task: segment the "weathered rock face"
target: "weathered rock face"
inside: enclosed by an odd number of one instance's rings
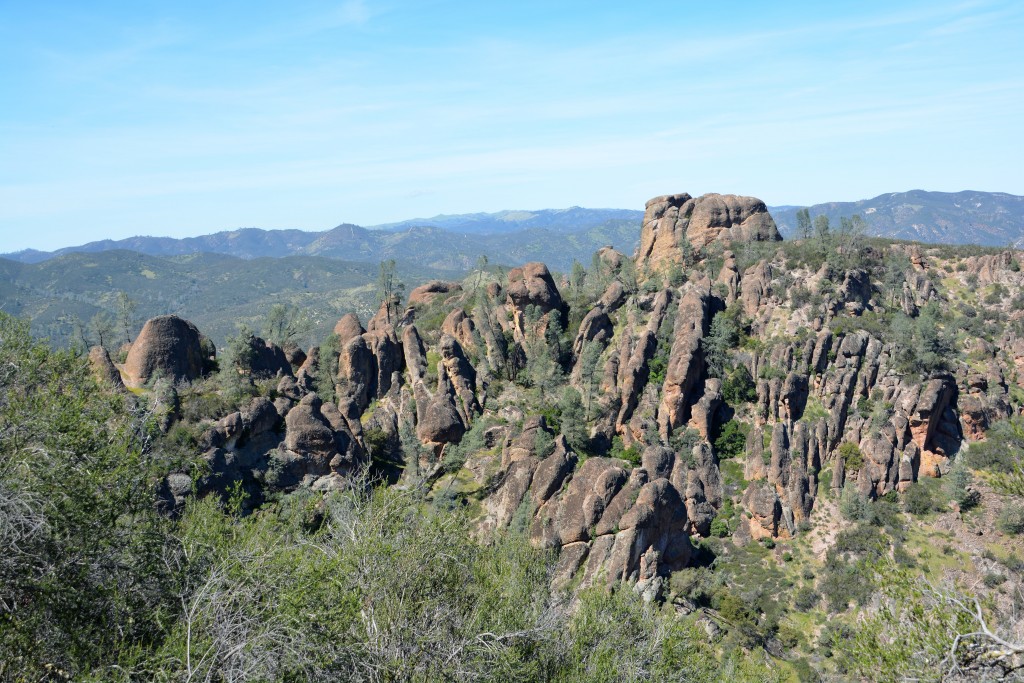
[[[458,409],[455,389],[450,379],[445,364],[439,361],[438,368],[438,384],[433,396],[425,396],[425,404],[420,415],[420,399],[416,398],[418,415],[417,434],[421,442],[433,446],[438,455],[445,444],[460,442],[467,427]]]
[[[549,271],[543,263],[532,262],[509,271],[508,276],[507,299],[516,317],[518,327],[522,332],[522,318],[527,306],[535,306],[542,315],[554,311],[563,312],[565,305]]]
[[[938,477],[948,469],[949,456],[959,449],[959,424],[955,417],[947,414],[947,409],[956,393],[956,386],[951,377],[942,377],[930,380],[922,386],[916,405],[909,414],[909,428],[912,440],[921,451],[921,468],[920,473],[926,476]],[[949,438],[943,440],[942,436],[954,436],[955,443],[951,449],[948,444]],[[947,425],[947,430],[939,429],[944,420]],[[948,434],[949,426],[953,427],[953,435]]]
[[[251,359],[246,368],[253,377],[272,377],[292,374],[291,364],[283,350],[275,344],[268,343],[260,337],[250,336],[247,341]]]
[[[545,429],[543,418],[527,419],[522,433],[508,441],[500,481],[494,493],[485,500],[489,527],[502,527],[527,515],[530,521],[530,535],[534,546],[560,548],[560,560],[553,583],[555,587],[566,586],[574,575],[581,574],[581,585],[622,581],[653,580],[687,564],[691,553],[686,501],[668,477],[673,473],[674,455],[670,449],[648,449],[644,455],[644,467],[630,469],[626,462],[612,458],[590,457],[581,466],[561,435],[555,439],[554,451],[543,459],[538,458],[533,446],[537,433]],[[722,496],[718,485],[718,503]]]
[[[295,372],[303,366],[307,358],[306,353],[296,344],[292,342],[286,342],[282,348],[288,363]]]
[[[90,349],[89,356],[90,367],[94,376],[98,382],[107,384],[118,389],[124,389],[124,384],[121,375],[115,366],[106,350],[101,346],[94,346]]]
[[[445,298],[449,296],[462,291],[461,283],[448,281],[433,280],[415,288],[409,293],[408,306],[425,306],[430,304],[435,300],[439,298]]]
[[[349,313],[341,317],[333,329],[333,333],[338,335],[340,344],[342,348],[355,337],[360,336],[365,333],[365,331],[355,313]]]
[[[586,344],[591,343],[599,343],[603,346],[611,339],[613,331],[613,325],[603,306],[599,306],[594,308],[586,315],[581,323],[579,330],[573,344],[573,353],[577,358],[581,355]]]
[[[346,394],[354,400],[361,410],[365,409],[376,395],[377,387],[377,364],[371,345],[374,341],[373,335],[360,335],[350,340],[342,349],[339,360],[339,381]]]
[[[213,448],[222,448],[233,451],[243,447],[254,438],[278,428],[281,422],[281,417],[273,403],[264,397],[258,397],[253,399],[244,410],[232,413],[220,420],[204,434],[200,440],[200,446],[206,450]]]
[[[613,270],[618,270],[622,265],[625,257],[622,253],[609,246],[604,246],[597,250],[597,255],[601,264]]]
[[[740,276],[738,269],[737,261],[732,251],[726,250],[723,254],[723,265],[716,280],[716,284],[722,284],[726,289],[726,304],[732,304],[738,297],[740,281]]]
[[[475,351],[476,347],[476,327],[472,318],[466,316],[464,309],[460,308],[454,308],[444,321],[441,328],[442,333],[450,336],[456,339],[463,349],[470,351]]]
[[[502,454],[502,466],[507,467],[514,462],[527,459],[538,455],[537,451],[538,433],[543,432],[553,439],[554,435],[548,427],[545,418],[541,415],[532,415],[524,418],[522,429],[518,435],[513,438],[509,438],[503,445]]]
[[[641,268],[658,269],[680,260],[681,249],[730,243],[717,274],[708,261],[657,273],[636,289],[621,253],[603,249],[585,283],[586,310],[568,310],[549,271],[540,263],[512,270],[506,291],[491,282],[470,313],[457,284],[436,282],[414,290],[406,317],[399,323],[377,314],[366,332],[353,315],[341,319],[335,329],[341,341],[336,405],[316,397],[328,360],[312,349],[294,376],[282,376],[274,403],[261,399],[213,424],[201,439],[213,473],[199,488],[243,480],[245,486],[335,488],[371,452],[403,461],[402,481],[445,487],[451,474],[439,465],[446,448],[466,440],[466,432],[487,420],[458,480],[468,476],[479,488],[484,515],[480,533],[507,526],[528,530],[533,545],[558,551],[555,586],[579,586],[627,580],[647,599],[656,597],[668,574],[690,561],[692,535],[709,535],[716,516],[737,531],[737,540],[796,537],[835,508],[816,499],[825,481],[837,492],[850,485],[871,498],[906,489],[921,476],[943,476],[966,438],[982,440],[989,425],[1019,408],[1010,396],[1012,383],[1024,374],[1024,341],[1017,325],[986,341],[976,339],[944,370],[918,376],[879,325],[884,316],[929,314],[927,303],[947,301],[948,279],[967,277],[935,249],[906,262],[903,246],[883,255],[873,245],[861,267],[843,267],[844,259],[805,258],[795,249],[745,249],[742,241],[779,239],[762,203],[750,198],[678,195],[651,200],[638,253]],[[585,440],[588,458],[581,458],[549,425],[569,426],[568,409],[557,422],[537,414],[558,399],[554,392],[515,375],[555,316],[579,322],[570,354],[560,337],[556,356],[585,403],[586,431],[572,430],[572,443]],[[1024,284],[1013,260],[988,256],[976,263],[994,287],[972,304],[994,297],[999,315],[1013,322],[1024,318],[1002,289]],[[710,322],[722,312],[739,327],[723,368],[707,366]],[[732,418],[747,435],[745,453],[733,454],[747,484],[722,475],[723,426]],[[163,497],[176,509],[190,480],[178,476],[163,483]],[[434,316],[450,310],[440,329],[416,330],[414,317],[426,305]],[[901,276],[881,283],[877,259],[896,255]],[[530,306],[542,316],[531,329],[523,326]]]
[[[371,334],[367,334],[367,342],[373,356],[373,362],[376,372],[376,378],[372,387],[372,398],[383,398],[391,389],[393,375],[402,371],[404,360],[404,352],[393,328],[389,327],[384,330]]]
[[[771,486],[754,484],[748,487],[744,494],[743,501],[744,507],[750,512],[749,529],[751,536],[755,539],[778,536],[782,514],[781,505],[777,493]]]
[[[426,372],[426,354],[422,340],[415,326],[408,326],[403,331],[403,337],[402,337],[405,361],[411,380],[414,385],[424,379]]]
[[[781,240],[781,236],[764,203],[756,198],[731,195],[707,194],[695,199],[686,193],[656,197],[647,202],[636,265],[656,270],[669,263],[683,260],[682,248],[687,244],[694,249],[700,249],[715,241],[730,242],[771,241]]]
[[[703,375],[703,356],[701,341],[707,332],[709,323],[710,282],[688,284],[677,311],[672,348],[668,364],[659,413],[659,428],[665,439],[681,426],[685,425],[690,415],[690,404],[696,398],[692,395]]]
[[[125,384],[132,387],[141,387],[158,374],[174,382],[195,380],[201,376],[204,362],[200,333],[193,323],[173,315],[166,315],[150,319],[143,327],[138,337],[132,345],[124,365]]]
[[[475,370],[466,357],[458,341],[450,335],[443,334],[438,345],[438,349],[441,363],[444,367],[446,375],[450,378],[454,392],[458,399],[457,408],[463,423],[468,426],[474,417],[482,412],[480,405],[476,397],[476,374]]]
[[[362,459],[361,449],[351,433],[348,424],[333,404],[324,404],[316,394],[309,394],[285,417],[286,429],[285,448],[301,457],[299,464],[304,475],[318,477],[333,474],[344,474],[351,471]]]
[[[740,298],[746,315],[752,318],[757,317],[762,311],[768,298],[771,294],[771,284],[773,277],[772,266],[763,260],[748,269],[744,272],[741,283]]]

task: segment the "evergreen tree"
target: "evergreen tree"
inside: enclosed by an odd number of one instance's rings
[[[577,451],[588,450],[587,446],[589,437],[587,428],[585,411],[581,397],[578,391],[570,386],[565,386],[559,404],[559,408],[561,424],[561,431],[572,448]]]

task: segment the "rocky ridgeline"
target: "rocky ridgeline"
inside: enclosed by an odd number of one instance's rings
[[[564,586],[628,580],[655,594],[667,573],[689,563],[693,535],[706,535],[728,499],[744,511],[735,538],[792,537],[814,521],[815,501],[826,484],[837,490],[850,482],[870,497],[905,488],[921,477],[941,477],[969,440],[982,438],[990,423],[1011,413],[1008,380],[1024,367],[1024,340],[1007,336],[999,352],[981,342],[975,355],[986,360],[922,378],[899,370],[897,343],[858,327],[857,320],[877,309],[882,294],[864,269],[805,271],[788,267],[781,250],[742,268],[737,254],[752,243],[781,240],[763,202],[747,197],[680,194],[648,201],[635,267],[640,286],[624,277],[626,257],[610,249],[600,250],[595,263],[618,276],[583,311],[568,354],[568,381],[582,392],[596,382],[596,418],[590,424],[591,451],[607,453],[614,442],[636,455],[633,460],[581,455],[539,415],[524,409],[513,382],[494,393],[488,389],[531,360],[534,339],[569,319],[570,308],[552,274],[539,262],[509,271],[506,282],[459,283],[433,282],[414,289],[401,316],[385,305],[366,327],[351,313],[337,322],[337,357],[315,347],[306,354],[253,339],[250,373],[279,378],[274,399],[262,398],[208,426],[201,440],[208,471],[194,486],[200,493],[226,490],[237,481],[258,500],[266,489],[336,489],[374,457],[399,463],[405,483],[437,481],[446,455],[481,420],[488,420],[483,449],[469,453],[463,468],[481,485],[481,526],[486,529],[525,524],[535,545],[561,549],[555,582]],[[91,355],[98,375],[137,388],[157,377],[191,381],[201,375],[209,348],[193,325],[172,315],[149,321],[118,370],[101,349]],[[717,316],[739,309],[757,343],[729,350],[729,372],[741,367],[752,380],[753,400],[736,407],[723,397],[723,379],[709,374],[709,336]],[[908,316],[941,297],[928,272],[928,253],[917,247],[892,247],[911,266],[887,296]],[[748,425],[743,492],[725,485],[713,438],[730,418]],[[978,283],[1020,289],[1023,278],[1009,254],[967,258],[962,273],[976,273]],[[186,472],[168,478],[166,495],[179,503],[194,485]],[[438,329],[418,329],[421,312],[440,308],[445,315]],[[682,286],[664,286],[669,269],[697,266]],[[337,366],[329,402],[317,395],[324,369]],[[709,273],[707,253],[718,253],[720,268]],[[819,296],[818,305],[796,295],[801,289]]]

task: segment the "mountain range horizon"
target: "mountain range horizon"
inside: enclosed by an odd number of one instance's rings
[[[270,255],[299,254],[319,239],[340,231],[353,230],[384,233],[408,233],[425,228],[436,228],[449,232],[481,236],[507,235],[524,230],[543,229],[565,234],[613,221],[640,221],[643,209],[570,207],[555,209],[508,209],[492,212],[452,213],[363,226],[347,222],[325,229],[243,227],[181,237],[142,234],[120,239],[101,239],[47,251],[33,248],[1,253],[0,257],[26,263],[35,263],[67,253],[124,249],[159,256],[207,252],[250,258]],[[806,207],[814,215],[824,214],[834,221],[843,216],[862,215],[868,227],[869,234],[913,241],[990,246],[1019,245],[1024,239],[1024,196],[1009,193],[968,190],[953,192],[910,191],[884,193],[873,198],[844,202],[827,202],[811,205],[780,204],[767,206],[783,235],[789,238],[795,229],[797,211]],[[263,239],[273,243],[272,253],[254,252],[242,245]]]

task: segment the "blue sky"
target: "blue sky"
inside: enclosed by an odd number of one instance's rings
[[[0,251],[55,247],[140,234],[186,236],[241,227],[327,229],[345,221],[368,225],[441,213],[586,206],[642,209],[647,198],[671,192],[727,192],[757,196],[774,205],[861,199],[890,191],[968,189],[1024,193],[1024,2],[642,2],[442,2],[38,2],[0,1]]]

